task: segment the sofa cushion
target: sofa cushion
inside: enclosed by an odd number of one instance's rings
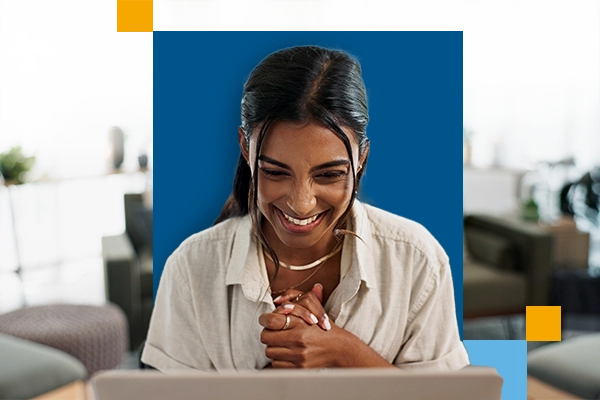
[[[525,310],[527,291],[527,280],[525,275],[517,272],[498,269],[476,262],[467,262],[464,264],[463,287],[463,294],[464,314],[467,316],[500,313],[517,311],[520,309]]]
[[[463,232],[463,263],[470,262],[472,262],[473,261],[471,256],[467,248],[467,242],[465,236]]]
[[[43,345],[14,337],[10,335],[0,334],[0,399],[27,399],[50,391],[75,381],[86,379],[87,373],[83,364],[73,357],[59,350]]]
[[[544,346],[528,352],[528,374],[558,388],[586,399],[600,399],[600,370],[599,366],[600,354],[600,332],[569,339],[565,341]]]
[[[465,231],[466,242],[467,248],[474,261],[478,261],[489,264],[498,268],[509,270],[517,270],[521,268],[518,264],[518,251],[516,247],[510,240],[477,228],[470,228]]]

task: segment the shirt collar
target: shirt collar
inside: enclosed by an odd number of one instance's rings
[[[265,280],[260,270],[256,242],[252,230],[250,218],[247,216],[240,218],[235,234],[231,255],[227,269],[226,280],[226,285],[241,285],[245,297],[250,300],[256,302],[266,299],[270,302],[270,298],[266,295],[268,287],[268,281]]]
[[[253,301],[270,301],[269,296],[265,296],[268,286],[260,269],[260,264],[258,258],[256,240],[253,235],[249,216],[241,217],[233,240],[233,246],[227,270],[226,285],[241,285],[246,298]],[[365,207],[362,203],[355,201],[351,213],[351,220],[349,225],[360,238],[356,238],[351,235],[346,235],[346,245],[351,243],[352,257],[349,274],[364,282],[368,287],[375,289],[377,285],[375,274],[375,265],[372,251],[374,243],[370,223]]]
[[[375,274],[375,263],[373,256],[374,241],[371,226],[365,207],[362,203],[355,201],[353,206],[351,226],[359,238],[357,238],[352,235],[346,235],[346,239],[351,239],[353,243],[352,250],[352,255],[351,270],[355,268],[358,269],[360,280],[364,281],[368,288],[377,289],[377,282]]]

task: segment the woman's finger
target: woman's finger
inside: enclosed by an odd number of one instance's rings
[[[294,303],[305,308],[315,315],[317,319],[319,326],[325,330],[331,330],[331,324],[328,316],[325,310],[321,304],[317,296],[312,291],[302,294]]]
[[[291,361],[293,357],[293,352],[289,349],[285,347],[267,345],[265,349],[265,356],[273,361]]]
[[[288,289],[285,293],[277,297],[273,300],[274,304],[278,305],[281,304],[286,301],[291,301],[299,295],[303,293],[303,292],[293,289]]]
[[[291,362],[290,361],[280,360],[273,360],[272,363],[273,368],[297,368],[297,366]]]
[[[297,317],[305,321],[308,325],[313,325],[319,322],[318,318],[312,313],[307,309],[301,305],[299,305],[292,303],[286,302],[274,310],[275,313],[280,313],[286,315],[292,315]]]
[[[259,318],[259,324],[265,328],[271,330],[283,330],[284,328],[288,329],[291,323],[290,319],[288,323],[288,318],[292,318],[291,316],[278,313],[262,313]]]

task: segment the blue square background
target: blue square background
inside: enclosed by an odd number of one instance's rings
[[[494,367],[504,380],[502,391],[502,399],[527,399],[527,342],[523,340],[465,340],[464,344],[467,350],[471,364],[473,365]]]
[[[462,43],[462,32],[154,32],[154,287],[155,293],[166,259],[185,238],[212,225],[230,192],[238,157],[237,128],[240,124],[240,107],[243,85],[253,67],[269,54],[282,48],[298,45],[316,45],[346,50],[361,62],[368,95],[370,118],[367,132],[371,142],[371,151],[359,198],[363,201],[421,223],[438,239],[450,257],[459,327],[462,336]]]

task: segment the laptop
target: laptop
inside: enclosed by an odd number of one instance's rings
[[[311,370],[269,370],[219,373],[215,372],[195,372],[181,371],[166,373],[143,370],[115,370],[100,373],[91,378],[97,400],[200,400],[204,399],[219,400],[304,400],[308,399],[381,400],[467,400],[471,399],[500,400],[503,380],[494,368],[470,366],[456,372],[404,372],[398,369],[333,369]]]

